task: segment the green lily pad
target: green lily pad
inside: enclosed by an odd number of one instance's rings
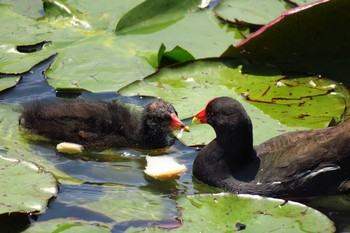
[[[286,2],[290,2],[296,5],[300,6],[312,3],[318,1],[316,0],[286,0]]]
[[[43,222],[39,222],[35,223],[23,232],[26,233],[46,233],[50,232],[55,233],[92,233],[90,232],[97,233],[109,233],[111,232],[108,226],[105,226],[101,224],[97,224],[94,222],[89,222],[81,220],[79,220],[71,218],[58,218],[60,219],[55,219]]]
[[[184,18],[188,12],[196,9],[198,2],[197,0],[176,1],[168,0],[147,0],[142,3],[131,10],[121,18],[115,30],[117,35],[126,34],[141,34],[150,33],[166,28],[180,20]]]
[[[44,171],[39,167],[33,163],[11,158],[7,158],[0,156],[0,198],[0,214],[19,212],[22,213],[32,213],[36,214],[43,213],[45,210],[49,199],[56,195],[58,191],[57,183],[52,174]]]
[[[1,4],[5,4],[12,5],[14,10],[23,15],[30,18],[35,19],[41,18],[43,13],[43,4],[42,0],[2,0],[1,3]]]
[[[349,92],[345,86],[335,81],[326,78],[306,77],[287,78],[277,74],[260,78],[249,78],[250,71],[245,69],[248,75],[238,80],[239,84],[235,90],[239,93],[243,93],[248,101],[275,119],[279,120],[282,124],[294,126],[300,125],[312,128],[327,127],[333,118],[337,122],[341,121],[343,116],[347,114],[347,106],[350,99]],[[262,72],[267,72],[275,70],[267,67],[268,70]]]
[[[160,30],[147,34],[117,35],[110,30],[113,23],[117,24],[118,20],[131,9],[141,2],[137,0],[126,3],[117,1],[111,5],[108,1],[104,3],[79,4],[75,1],[46,1],[45,11],[46,18],[34,20],[20,14],[7,5],[0,5],[0,12],[1,34],[0,43],[4,45],[0,49],[0,73],[13,74],[23,73],[38,63],[57,53],[55,60],[52,65],[46,72],[49,84],[57,88],[78,88],[93,91],[108,91],[116,90],[155,71],[154,64],[146,57],[155,56],[158,61],[159,47],[163,44],[172,51],[163,54],[163,58],[170,58],[176,62],[195,58],[220,55],[228,45],[232,43],[233,37],[237,37],[237,41],[242,38],[238,30],[224,25],[217,20],[210,11],[197,11],[187,12],[188,7],[178,7],[175,11],[184,16],[181,20]],[[43,41],[50,41],[51,43],[45,45],[41,51],[23,54],[16,50],[16,45],[27,45],[36,44]],[[171,17],[173,13],[171,8],[169,12],[165,11],[163,19]],[[150,19],[156,29],[157,17]],[[187,35],[179,40],[179,35]],[[152,0],[143,4],[152,4]],[[180,5],[186,1],[179,1]]]
[[[234,0],[236,1],[228,0],[222,0],[214,9],[215,14],[220,18],[224,20],[235,24],[250,25],[264,25],[280,15],[281,12],[287,9],[286,5],[283,1],[269,0],[262,1],[256,0]]]
[[[167,51],[165,46],[162,43],[157,53],[144,51],[137,52],[137,56],[141,57],[147,61],[153,68],[158,69],[158,68],[182,62],[193,60],[195,60],[195,59],[189,52],[182,48],[178,46],[169,51]]]
[[[334,232],[335,228],[333,222],[324,215],[318,211],[309,207],[296,202],[290,201],[287,202],[283,200],[250,195],[217,194],[203,195],[184,196],[178,199],[177,201],[182,210],[182,214],[181,218],[183,225],[172,232],[232,232],[237,231],[238,224],[243,227],[242,232]],[[162,230],[156,229],[152,229],[157,232],[162,232]]]
[[[87,0],[83,1],[65,0],[58,0],[54,1],[45,1],[50,3],[44,8],[45,12],[45,15],[52,23],[58,20],[63,22],[69,18],[68,15],[75,19],[72,21],[79,22],[79,21],[86,22],[90,25],[92,30],[103,30],[112,31],[115,29],[115,25],[121,18],[128,11],[142,2],[142,0],[116,1],[101,0],[97,2]],[[64,10],[61,15],[57,12]],[[51,14],[52,11],[57,13],[55,14]],[[80,26],[77,23],[76,26]]]
[[[16,76],[8,77],[1,77],[0,75],[0,91],[2,91],[11,87],[15,86],[20,78],[21,77]]]
[[[45,50],[39,51],[35,53],[22,53],[18,51],[14,45],[10,44],[3,44],[0,48],[0,53],[2,56],[0,59],[0,69],[2,73],[7,74],[20,74],[30,70],[34,65],[50,57],[56,53],[53,51]],[[1,4],[0,6],[0,13],[1,11]]]
[[[54,62],[46,72],[46,74],[49,78],[49,84],[55,87],[66,88],[79,88],[97,91],[111,90],[115,87],[119,87],[131,82],[138,78],[139,73],[149,74],[153,72],[154,68],[143,59],[135,56],[136,52],[131,43],[123,39],[119,39],[111,34],[102,33],[81,38],[73,45],[67,47],[60,43],[53,43],[52,48],[60,52]],[[135,63],[137,67],[135,70]]]
[[[310,77],[287,79],[276,69],[263,66],[246,66],[242,69],[242,62],[238,60],[202,60],[161,69],[156,73],[144,79],[136,82],[119,90],[120,95],[144,95],[161,97],[174,104],[182,119],[191,117],[204,108],[207,102],[215,96],[230,96],[239,100],[243,105],[252,119],[254,127],[254,143],[258,144],[272,137],[282,133],[299,129],[325,127],[334,119],[339,119],[346,109],[346,103],[349,99],[349,93],[342,85],[330,80]],[[188,145],[206,144],[216,136],[209,126],[188,124],[191,130],[190,134],[184,133],[181,140]],[[241,96],[242,92],[250,98],[250,102]]]

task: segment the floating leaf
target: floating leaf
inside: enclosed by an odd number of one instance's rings
[[[58,190],[56,180],[51,173],[46,172],[33,163],[11,158],[6,158],[0,155],[0,214],[19,212],[22,213],[32,213],[36,214],[45,212],[46,207],[49,199],[57,194]]]
[[[4,44],[0,46],[0,53],[4,56],[0,58],[0,69],[1,73],[10,74],[20,74],[30,70],[34,64],[36,64],[48,58],[53,55],[55,55],[53,51],[44,50],[34,53],[22,53],[17,50],[16,46],[9,44]],[[0,6],[0,13],[1,11],[1,4]]]
[[[20,14],[33,19],[37,19],[42,17],[43,15],[43,4],[42,0],[1,0],[1,4],[5,4],[12,5],[13,9]]]
[[[181,230],[189,229],[198,227],[198,231],[203,230],[213,231],[218,230],[222,232],[235,229],[235,225],[239,222],[245,224],[246,228],[244,232],[254,232],[258,231],[265,232],[276,230],[287,232],[334,232],[334,223],[321,213],[311,208],[295,202],[289,201],[287,203],[283,200],[262,197],[251,195],[213,194],[215,195],[204,195],[190,196],[187,198],[183,197],[178,201],[183,210],[182,220],[186,223]],[[315,224],[316,221],[320,224]]]
[[[162,67],[176,63],[184,62],[186,61],[195,60],[195,58],[186,50],[178,46],[174,47],[172,50],[168,51],[166,51],[166,49],[164,45],[162,44],[158,52],[158,67],[156,68]]]
[[[197,6],[198,2],[197,0],[185,0],[181,1],[163,0],[147,0],[142,3],[131,10],[121,18],[115,30],[117,35],[126,34],[140,34],[151,33],[165,28],[173,24],[182,19],[186,16],[190,10],[194,10]]]
[[[182,212],[181,219],[184,225],[171,231],[176,232],[233,232],[238,230],[239,224],[243,232],[334,232],[335,228],[333,222],[329,220],[326,216],[316,210],[301,204],[291,201],[287,202],[283,200],[250,195],[216,194],[204,195],[183,196],[177,200]],[[162,230],[157,229],[156,232],[162,232]]]
[[[120,90],[118,94],[127,95],[140,95],[159,96],[174,104],[181,118],[189,118],[205,107],[207,101],[216,96],[230,96],[239,100],[243,105],[252,119],[254,127],[254,143],[258,144],[272,137],[282,133],[306,127],[310,128],[325,127],[331,122],[332,118],[338,119],[343,115],[350,98],[348,91],[340,84],[330,80],[310,77],[287,79],[276,69],[263,66],[244,66],[242,71],[243,62],[236,60],[202,60],[181,65],[164,68],[143,80],[138,81]],[[180,139],[188,145],[207,143],[216,136],[210,126],[203,125],[190,125],[191,133],[185,135]],[[241,93],[249,94],[250,101],[246,101],[242,98]],[[279,82],[284,82],[284,86],[279,86]],[[315,83],[316,87],[309,83]]]
[[[280,199],[268,198],[252,195],[238,195],[223,193],[218,194],[206,194],[185,196],[181,196],[177,201],[182,213],[181,218],[182,226],[171,230],[174,232],[234,232],[244,230],[243,232],[335,232],[334,223],[324,215],[318,211],[309,207],[293,201],[285,201]],[[171,226],[158,226],[158,228],[154,227],[143,229],[152,232],[165,232],[165,229],[171,228]],[[140,232],[139,228],[129,228],[127,232]]]
[[[150,34],[128,35],[117,36],[109,30],[112,22],[117,22],[119,17],[140,2],[139,0],[124,2],[118,1],[112,2],[108,1],[88,4],[81,4],[71,1],[60,1],[70,9],[75,9],[73,16],[58,21],[46,19],[40,20],[33,20],[17,13],[7,5],[0,5],[1,38],[0,57],[0,73],[15,74],[22,73],[54,54],[58,54],[54,62],[46,72],[49,84],[56,88],[78,88],[93,91],[114,91],[155,71],[154,64],[149,62],[149,57],[157,54],[161,44],[172,49],[165,56],[177,62],[189,59],[193,57],[219,56],[228,45],[232,43],[233,37],[238,41],[242,38],[236,29],[225,26],[216,19],[210,11],[197,11],[189,13],[181,8],[175,11],[180,11],[187,16],[170,27]],[[46,44],[41,51],[23,54],[16,50],[17,45],[27,45],[36,44],[43,41],[50,41],[50,44]],[[171,11],[162,18],[171,17]],[[92,27],[86,28],[84,22]],[[147,2],[152,5],[152,0]],[[96,8],[102,10],[97,12]],[[180,1],[181,5],[185,1]]]
[[[2,77],[0,75],[0,91],[2,91],[11,87],[15,86],[20,78],[21,77],[16,76]]]
[[[157,54],[150,52],[145,52],[141,51],[137,53],[137,56],[144,58],[153,68],[157,69],[161,67],[162,67],[176,63],[183,62],[191,60],[195,60],[195,59],[189,52],[182,48],[178,46],[169,51],[166,51],[166,47],[162,43]]]
[[[39,222],[35,223],[23,232],[26,233],[45,233],[49,232],[56,233],[92,233],[90,232],[97,233],[109,233],[111,232],[109,228],[108,227],[101,224],[97,224],[94,222],[88,222],[86,221],[69,218],[58,218],[60,219],[55,219],[43,222]]]
[[[214,11],[217,16],[224,20],[236,24],[247,25],[264,25],[266,24],[278,16],[279,16],[282,11],[286,10],[286,5],[282,1],[274,0],[266,0],[262,1],[256,0],[234,0],[236,1],[228,0],[222,0],[214,9]]]
[[[300,6],[312,3],[318,1],[316,0],[284,0],[288,3],[291,3],[295,5],[299,5]]]

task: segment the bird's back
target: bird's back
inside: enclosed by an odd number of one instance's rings
[[[349,120],[338,126],[321,129],[294,132],[275,137],[261,144],[255,148],[258,156],[261,162],[257,176],[260,183],[273,185],[277,186],[281,189],[285,189],[286,193],[301,192],[318,194],[325,193],[327,190],[335,192],[341,184],[350,178],[350,122]]]
[[[21,120],[24,127],[28,129],[31,133],[38,134],[51,139],[61,141],[66,141],[97,146],[100,142],[113,144],[115,147],[119,144],[125,144],[127,140],[124,138],[128,131],[134,131],[138,120],[129,113],[127,109],[123,106],[99,101],[90,101],[76,100],[74,101],[42,102],[37,101],[23,106]],[[129,127],[124,127],[126,123]]]

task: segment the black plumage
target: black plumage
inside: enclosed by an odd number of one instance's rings
[[[131,111],[126,105],[117,102],[112,103],[101,101],[71,100],[53,101],[55,102],[36,101],[23,105],[21,111],[20,124],[31,133],[41,135],[52,140],[60,142],[71,142],[80,144],[90,148],[116,148],[125,147],[130,148],[153,149],[166,147],[174,144],[174,138],[172,134],[172,130],[187,129],[177,116],[177,112],[171,104],[160,99],[154,99],[140,112]]]
[[[251,120],[241,104],[237,101],[228,97],[219,97],[210,101],[205,109],[196,115],[194,122],[207,123],[213,127],[216,133],[216,138],[199,152],[194,162],[193,169],[194,176],[203,182],[213,186],[220,187],[228,191],[239,193],[257,194],[269,196],[305,196],[341,193],[350,191],[350,120],[345,121],[342,125],[320,129],[300,131],[288,133],[275,137],[257,146],[253,147],[253,133]]]

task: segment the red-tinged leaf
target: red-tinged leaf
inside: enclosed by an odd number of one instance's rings
[[[350,59],[349,55],[350,49],[349,41],[350,37],[350,32],[347,28],[350,21],[350,1],[336,0],[322,0],[286,11],[280,16],[263,27],[235,46],[230,47],[221,55],[224,57],[247,58],[253,61],[275,64],[284,71],[305,72],[324,75],[337,79],[344,82],[349,71]]]

